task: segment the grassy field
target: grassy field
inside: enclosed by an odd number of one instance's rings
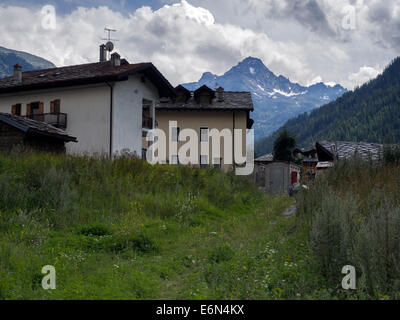
[[[284,196],[272,197],[260,192],[249,179],[211,169],[199,169],[177,166],[152,166],[138,160],[124,158],[113,161],[80,157],[27,154],[0,155],[0,299],[398,299],[400,290],[400,166],[397,160],[384,164],[375,164],[355,159],[339,163],[297,196],[298,214],[288,219],[281,214],[294,200]],[[342,266],[351,264],[357,270],[357,290],[342,290]],[[41,285],[43,275],[41,271],[46,264],[56,268],[57,289],[45,291]]]
[[[286,197],[270,197],[260,192],[246,179],[229,174],[224,175],[213,169],[203,170],[174,166],[151,166],[138,160],[128,159],[114,160],[28,154],[0,155],[0,298],[5,299],[295,299],[330,298],[330,293],[312,258],[311,249],[307,244],[308,234],[294,218],[284,219],[281,214],[293,201]],[[42,277],[41,270],[44,265],[53,265],[56,270],[57,289],[45,291],[41,285]]]

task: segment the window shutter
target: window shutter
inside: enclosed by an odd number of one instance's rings
[[[16,115],[17,113],[17,105],[12,105],[12,115]]]
[[[55,112],[56,114],[55,109],[55,101],[51,101],[50,106],[50,113],[54,114]]]
[[[27,104],[27,109],[26,114],[27,116],[31,116],[32,114],[31,104]]]
[[[39,114],[43,114],[44,112],[44,104],[45,103],[41,102],[39,104]]]
[[[291,180],[292,184],[294,184],[298,182],[297,176],[297,172],[296,171],[292,171],[291,174]]]

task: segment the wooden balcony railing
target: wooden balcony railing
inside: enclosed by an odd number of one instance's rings
[[[25,117],[35,120],[44,122],[54,126],[55,127],[66,130],[67,126],[67,114],[65,113],[45,113],[41,114],[34,114],[28,115]]]

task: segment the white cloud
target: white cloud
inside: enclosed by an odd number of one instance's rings
[[[348,78],[349,82],[357,86],[357,85],[361,85],[366,82],[377,77],[377,76],[382,72],[372,67],[371,67],[364,66],[360,68],[358,72],[350,74]]]
[[[60,66],[96,61],[105,25],[118,29],[116,50],[131,62],[151,61],[174,84],[198,80],[202,73],[206,71],[221,74],[247,56],[259,57],[272,71],[304,84],[320,82],[339,83],[351,88],[374,75],[379,68],[365,67],[369,66],[386,65],[395,55],[400,45],[400,5],[393,0],[385,1],[386,7],[377,0],[318,0],[281,0],[218,0],[183,0],[178,4],[166,5],[157,11],[145,6],[125,16],[106,7],[90,8],[79,8],[69,14],[57,17],[57,30],[45,30],[41,27],[39,10],[30,10],[26,8],[0,5],[2,35],[0,45],[10,48],[29,52],[46,58]],[[357,28],[352,31],[343,30],[341,23],[343,17],[342,8],[352,3],[357,5]]]
[[[105,7],[93,8],[80,8],[65,16],[57,17],[57,30],[42,30],[40,22],[40,14],[23,8],[13,7],[0,7],[0,15],[6,18],[2,21],[5,36],[0,41],[3,46],[26,51],[46,58],[60,66],[94,61],[98,60],[98,48],[105,24],[119,30],[116,36],[119,40],[116,44],[116,49],[131,62],[151,61],[175,84],[182,82],[197,80],[203,72],[210,70],[216,73],[222,73],[242,59],[250,55],[259,57],[273,70],[296,77],[310,73],[302,58],[301,47],[292,43],[285,43],[271,40],[266,34],[257,32],[230,24],[216,24],[213,15],[205,9],[193,6],[183,0],[180,4],[167,5],[154,12],[150,7],[142,7],[128,16],[124,16]],[[18,27],[13,23],[18,20]]]

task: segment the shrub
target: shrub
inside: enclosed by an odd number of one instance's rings
[[[219,263],[231,260],[234,256],[234,252],[232,248],[228,245],[224,245],[222,246],[218,246],[214,248],[210,251],[209,256],[208,258],[211,263]]]
[[[107,227],[99,225],[95,226],[89,226],[81,228],[78,232],[78,234],[88,236],[103,236],[110,235],[113,233]]]
[[[356,159],[350,159],[339,163],[324,175],[319,177],[308,191],[302,191],[298,196],[298,218],[308,231],[314,254],[321,267],[322,272],[334,287],[342,294],[340,283],[343,276],[340,272],[343,266],[349,264],[355,266],[357,271],[359,292],[371,298],[378,298],[383,295],[399,298],[399,288],[400,270],[398,266],[400,259],[400,191],[399,184],[400,166],[386,165],[381,166],[371,162],[361,162]]]

